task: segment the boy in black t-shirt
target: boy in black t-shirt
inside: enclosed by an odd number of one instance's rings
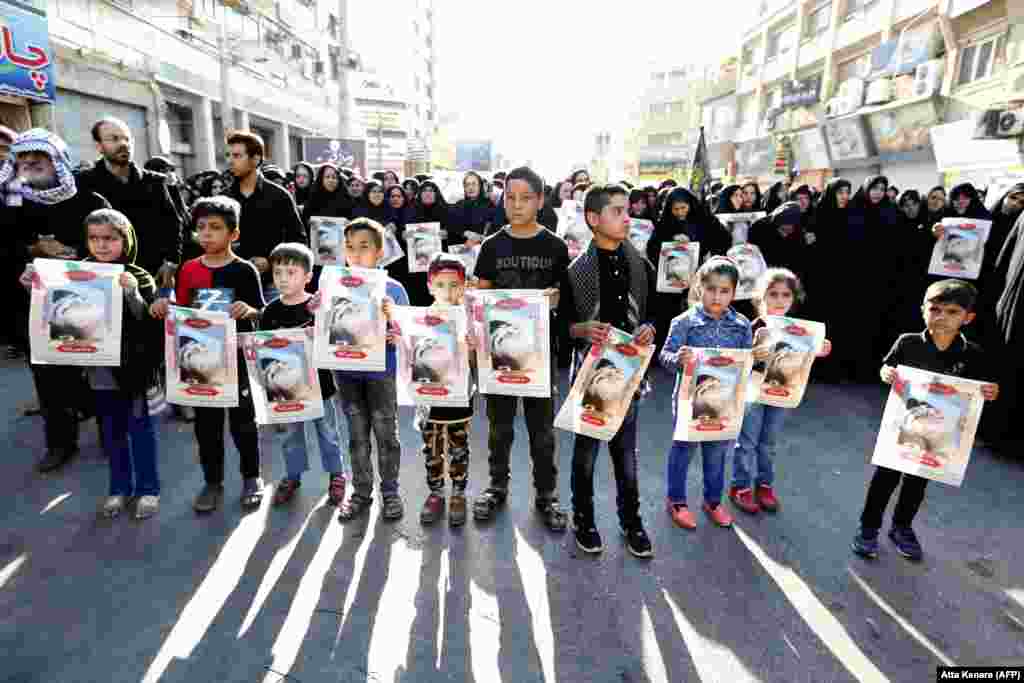
[[[479,289],[542,289],[548,296],[554,310],[569,264],[568,250],[563,240],[537,223],[537,214],[543,203],[544,188],[542,179],[529,168],[521,167],[510,172],[505,181],[504,206],[510,223],[484,241],[475,268]],[[536,496],[535,504],[549,529],[559,531],[566,529],[567,515],[559,506],[557,491],[556,441],[553,427],[555,399],[557,395],[556,371],[552,361],[552,390],[550,398],[522,398],[523,408],[529,434]],[[478,521],[490,519],[507,498],[510,453],[513,442],[518,396],[488,395],[490,485],[474,502],[474,516]],[[557,325],[551,324],[552,337]]]
[[[903,365],[941,374],[981,381],[991,378],[980,346],[966,340],[959,330],[974,320],[977,291],[971,283],[949,279],[932,284],[926,291],[922,308],[927,329],[922,333],[901,335],[884,360],[880,373],[882,382],[890,384],[897,378],[896,366]],[[889,499],[902,479],[902,485],[895,509],[889,535],[900,554],[914,561],[922,560],[922,550],[911,524],[923,500],[927,479],[878,466],[870,483],[861,520],[861,528],[850,546],[856,554],[872,559],[878,556],[878,534]],[[999,394],[999,385],[986,383],[980,390],[986,402],[996,400]]]
[[[340,444],[336,403],[332,400],[336,390],[330,371],[318,370],[325,416],[312,420],[287,424],[283,455],[286,467],[286,476],[277,485],[273,499],[274,506],[290,502],[300,486],[302,474],[309,468],[306,435],[316,439],[325,472],[329,475],[328,500],[331,505],[340,505],[344,500],[346,481]],[[307,303],[313,296],[304,289],[312,280],[313,252],[301,243],[283,243],[274,248],[269,255],[269,260],[274,286],[281,294],[263,309],[259,328],[266,330],[305,328],[312,341],[314,326],[314,314],[308,310]]]
[[[237,322],[237,332],[252,332],[265,304],[259,275],[252,263],[238,257],[230,245],[239,239],[239,203],[227,197],[220,196],[201,199],[193,206],[192,217],[204,255],[184,263],[179,273],[176,291],[176,303],[180,306],[192,306],[199,294],[207,292],[223,297],[233,297],[225,302],[227,311]],[[264,483],[260,475],[260,460],[257,425],[243,355],[239,347],[238,359],[239,406],[227,409],[230,431],[240,457],[240,466],[243,485],[241,501],[244,508],[257,508],[262,500]],[[224,408],[196,408],[195,433],[206,484],[195,500],[194,509],[201,514],[218,508],[223,496],[225,446],[224,441]],[[150,313],[158,318],[165,318],[169,304],[168,299],[160,298],[151,305]]]

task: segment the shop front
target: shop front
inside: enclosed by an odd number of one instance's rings
[[[45,11],[35,6],[46,3],[25,4],[0,0],[0,14],[3,18],[4,30],[4,64],[0,71],[0,123],[16,131],[22,131],[32,126],[32,106],[51,104],[55,101],[55,72],[53,66],[55,58],[49,43],[48,23]]]
[[[908,102],[900,102],[867,114],[866,119],[878,152],[881,172],[890,182],[901,190],[910,189],[926,192],[940,180],[932,145],[930,130],[940,122],[939,102],[933,96]]]
[[[1024,155],[1020,154],[1020,138],[992,139],[974,139],[975,125],[971,119],[931,127],[930,134],[938,172],[941,176],[941,181],[947,189],[958,183],[970,182],[981,189],[1002,182],[1009,176],[1024,177]]]
[[[791,142],[794,178],[792,185],[798,186],[805,184],[823,190],[828,181],[832,176],[832,170],[826,142],[821,128],[816,127],[790,135]]]
[[[828,120],[823,129],[835,176],[849,180],[856,189],[870,176],[879,173],[879,161],[875,154],[864,117],[856,114],[850,116]]]
[[[740,143],[736,146],[735,158],[736,162],[736,176],[737,182],[757,182],[763,190],[779,179],[774,173],[776,154],[775,147],[770,137],[763,137]]]

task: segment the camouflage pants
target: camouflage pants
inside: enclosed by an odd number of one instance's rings
[[[451,423],[425,422],[422,427],[424,443],[422,450],[425,461],[428,488],[433,492],[441,491],[444,487],[445,462],[447,458],[449,479],[451,479],[453,492],[464,492],[468,482],[469,448],[468,442],[469,434],[469,420],[462,422]]]

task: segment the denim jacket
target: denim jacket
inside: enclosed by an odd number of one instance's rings
[[[680,375],[674,361],[675,354],[683,347],[750,349],[753,343],[751,324],[747,318],[730,307],[720,320],[716,320],[705,313],[702,305],[698,304],[672,320],[669,333],[658,359],[664,367],[676,372],[676,384],[673,395],[678,395]]]

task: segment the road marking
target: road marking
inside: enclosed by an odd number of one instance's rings
[[[449,549],[447,547],[442,550],[439,560],[440,564],[438,583],[438,605],[439,613],[436,643],[437,649],[435,669],[440,671],[442,653],[444,644],[445,616],[447,594],[450,588]]]
[[[310,522],[316,513],[324,507],[326,495],[309,512],[300,528],[289,542],[277,551],[267,570],[244,620],[238,632],[237,638],[242,638],[251,626],[267,598],[279,579],[299,542],[305,534]]]
[[[889,680],[862,651],[839,621],[814,594],[806,583],[791,569],[770,558],[760,545],[748,536],[735,522],[732,526],[738,537],[777,585],[803,619],[830,651],[857,680],[872,683]]]
[[[7,582],[27,560],[28,553],[22,553],[3,568],[0,572],[0,588],[2,588]]]
[[[953,660],[947,656],[929,639],[908,621],[904,618],[883,598],[870,587],[865,580],[856,573],[852,568],[848,566],[847,571],[861,589],[887,614],[910,635],[942,662],[943,666],[952,667],[957,666]]]
[[[273,661],[268,672],[263,679],[264,683],[277,683],[281,680],[280,673],[289,675],[310,627],[310,623],[319,603],[323,589],[325,576],[330,569],[343,540],[344,530],[341,524],[332,521],[328,525],[294,593],[290,608],[271,649]]]
[[[556,682],[554,660],[554,638],[548,594],[546,570],[543,559],[540,555],[526,540],[517,527],[515,531],[516,543],[516,561],[520,574],[526,600],[532,616],[534,644],[540,659],[545,682]]]
[[[660,648],[646,602],[644,602],[641,611],[641,656],[644,670],[651,683],[669,683],[668,674],[662,653]]]
[[[501,638],[501,629],[499,608],[496,596],[488,593],[477,585],[476,581],[471,579],[469,583],[470,598],[469,623],[469,636],[473,677],[475,681],[498,682],[502,681],[499,665],[499,654]]]
[[[378,605],[367,651],[367,667],[372,676],[371,680],[390,681],[398,680],[397,670],[406,668],[411,632],[417,611],[415,598],[418,590],[423,554],[422,550],[410,548],[404,539],[399,538],[392,545],[387,577]]]
[[[667,589],[662,588],[663,595],[669,606],[698,675],[702,681],[715,681],[726,680],[740,682],[756,682],[760,681],[742,663],[731,650],[702,636],[687,618]],[[722,674],[728,670],[728,677]]]
[[[69,491],[56,497],[52,500],[40,511],[40,515],[42,515],[56,507],[70,497],[73,494]]]
[[[260,509],[243,516],[223,546],[216,560],[180,614],[178,619],[144,676],[143,683],[158,683],[173,658],[188,658],[222,608],[225,601],[238,586],[250,556],[259,542],[265,530],[270,502],[269,490],[265,490]]]

